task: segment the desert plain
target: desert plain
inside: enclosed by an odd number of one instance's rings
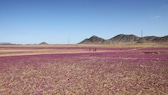
[[[102,45],[78,44],[70,45],[72,44],[62,45],[1,45],[0,48],[0,95],[168,95],[168,43],[152,44],[147,43],[145,44],[120,44]]]

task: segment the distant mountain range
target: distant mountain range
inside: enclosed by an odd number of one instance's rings
[[[164,42],[168,43],[168,34],[167,36],[159,37],[155,36],[151,36],[139,37],[135,35],[130,35],[120,34],[118,35],[106,40],[100,37],[96,36],[95,35],[89,38],[85,39],[78,44],[103,44],[118,43],[125,43],[129,42],[140,43],[159,43],[157,42],[161,43],[165,43]]]
[[[25,45],[23,44],[17,44],[6,42],[0,42],[0,45]],[[49,44],[46,42],[42,42],[40,43],[39,44],[39,45],[47,45]],[[38,44],[25,44],[26,45],[38,45]]]
[[[12,43],[6,42],[0,42],[0,45],[17,45]]]
[[[124,34],[121,34],[117,35],[109,39],[104,39],[100,37],[96,36],[95,35],[89,38],[84,39],[84,40],[77,44],[106,44],[121,43],[168,43],[168,35],[162,37],[152,36],[139,37],[135,35],[128,35]],[[0,45],[19,45],[17,44],[6,42],[0,42]],[[49,43],[45,42],[41,42],[41,43],[38,44],[40,45],[46,45]]]

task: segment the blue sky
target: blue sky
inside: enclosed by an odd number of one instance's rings
[[[140,36],[142,30],[145,37],[146,36],[153,36],[151,35],[159,36],[163,36],[168,35],[168,0],[0,0],[0,42],[8,42],[22,44],[35,44],[39,43],[43,41],[47,42],[51,44],[65,44],[69,43],[74,44],[79,42],[86,38],[88,38],[93,35],[96,35],[105,39],[109,39],[118,34],[134,34]]]

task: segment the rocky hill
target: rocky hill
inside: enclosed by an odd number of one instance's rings
[[[93,36],[84,40],[79,43],[80,44],[103,44],[118,43],[125,43],[129,42],[140,43],[159,43],[157,42],[161,43],[164,42],[168,43],[168,35],[166,36],[161,37],[151,36],[139,37],[135,35],[128,35],[120,34],[116,36],[115,36],[110,39],[105,40],[105,39],[95,36]]]
[[[39,43],[39,45],[48,45],[48,43],[46,42],[43,42]]]
[[[109,38],[109,42],[135,42],[139,40],[139,37],[138,37],[134,35],[127,35],[121,34],[119,35],[118,35],[110,39]]]
[[[167,36],[161,37],[157,37],[152,41],[155,42],[168,42],[168,34]]]
[[[86,39],[80,42],[79,44],[100,44],[105,43],[106,40],[102,38],[96,36],[92,36],[92,37]]]

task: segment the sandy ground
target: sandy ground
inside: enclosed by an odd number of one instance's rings
[[[114,48],[131,48],[135,49],[140,48],[168,48],[168,43],[158,43],[160,44],[152,43],[145,43],[141,44],[133,43],[129,43],[125,44],[112,44],[108,45],[104,44],[102,45],[96,44],[68,44],[46,45],[0,45],[0,57],[5,56],[12,56],[29,55],[46,54],[56,54],[73,53],[83,53],[94,52],[95,47],[96,48],[96,52],[116,52],[119,50],[111,50]]]

